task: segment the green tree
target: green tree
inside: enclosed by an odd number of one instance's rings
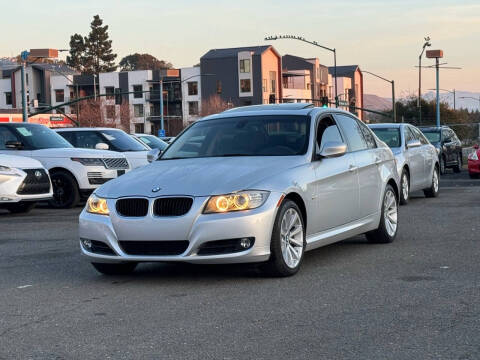
[[[85,44],[83,36],[79,34],[75,34],[71,36],[69,45],[70,45],[69,57],[68,55],[66,60],[66,64],[78,71],[82,72],[84,67],[85,61]]]
[[[172,64],[163,60],[160,60],[153,56],[149,54],[145,54],[133,53],[135,54],[128,55],[121,59],[119,65],[122,71],[147,70],[168,69],[172,68]]]
[[[90,26],[91,30],[88,36],[84,38],[85,47],[84,60],[85,61],[83,73],[96,74],[103,72],[108,72],[115,71],[117,67],[114,62],[114,61],[117,56],[112,49],[112,40],[109,40],[108,25],[103,26],[103,20],[96,14]]]

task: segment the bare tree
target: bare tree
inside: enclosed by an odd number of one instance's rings
[[[203,104],[202,105],[200,114],[202,117],[205,116],[213,114],[219,113],[225,110],[233,107],[233,105],[232,104],[225,101],[218,95],[213,95],[201,103]]]

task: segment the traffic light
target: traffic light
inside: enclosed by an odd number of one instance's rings
[[[323,108],[327,108],[329,103],[328,97],[324,96],[325,97],[321,97],[321,105]]]

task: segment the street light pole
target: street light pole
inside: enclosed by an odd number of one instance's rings
[[[395,97],[395,85],[394,80],[389,80],[381,76],[371,72],[364,70],[361,71],[364,73],[366,73],[381,79],[385,81],[390,83],[392,87],[392,115],[394,122],[397,122],[396,106]]]
[[[421,124],[421,115],[422,117],[421,108],[421,61],[422,57],[426,47],[427,47],[431,46],[430,39],[430,37],[428,36],[424,38],[425,40],[425,42],[422,48],[422,50],[419,56],[419,85],[418,98],[418,102],[417,106],[419,110],[419,124]]]
[[[335,88],[335,104],[338,109],[339,102],[338,104],[337,72],[336,57],[336,49],[334,48],[330,48],[319,44],[315,41],[309,41],[302,37],[293,35],[273,35],[275,36],[271,36],[264,38],[265,41],[281,39],[292,39],[302,41],[307,43],[324,49],[333,52],[334,56],[334,66]]]
[[[439,90],[448,92],[449,93],[453,94],[453,109],[456,110],[456,91],[454,88],[452,91],[445,89],[440,88]],[[436,89],[427,89],[431,91],[436,91]]]
[[[28,122],[27,104],[26,89],[26,62],[28,57],[30,53],[26,50],[21,53],[21,61],[22,59],[21,68],[21,79],[22,111],[22,118],[23,122]]]
[[[464,97],[460,97],[460,99],[469,99],[478,100],[479,102],[479,111],[480,109],[480,95],[479,98],[472,97],[466,96],[462,96]]]

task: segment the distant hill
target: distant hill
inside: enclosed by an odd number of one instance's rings
[[[364,94],[364,108],[369,109],[382,111],[383,110],[390,110],[392,107],[392,103],[391,99],[380,97],[376,95],[372,94]]]
[[[456,93],[456,109],[466,108],[470,110],[478,110],[480,107],[480,93],[476,92],[470,92],[457,90]],[[445,91],[440,91],[440,102],[446,102],[453,110],[453,94]],[[433,91],[423,94],[423,98],[428,101],[435,100],[437,94]],[[461,99],[461,97],[468,97],[468,99]],[[469,99],[473,97],[475,99]]]

